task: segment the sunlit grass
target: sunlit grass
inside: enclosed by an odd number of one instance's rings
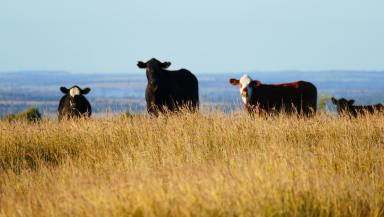
[[[384,115],[362,117],[355,119],[331,117],[321,113],[312,118],[287,117],[283,115],[271,118],[251,118],[244,112],[226,114],[219,112],[204,112],[200,114],[189,114],[155,118],[143,115],[109,117],[87,120],[58,122],[47,120],[37,123],[0,121],[0,216],[384,216]]]

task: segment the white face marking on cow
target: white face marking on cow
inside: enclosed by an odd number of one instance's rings
[[[248,104],[250,102],[251,98],[252,91],[252,87],[250,87],[250,84],[252,80],[247,74],[246,74],[242,76],[240,80],[240,94],[242,99],[244,103],[244,104]]]
[[[70,89],[70,93],[69,91],[71,97],[76,97],[74,96],[80,95],[80,89],[78,87],[74,87]]]

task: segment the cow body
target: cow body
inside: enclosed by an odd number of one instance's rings
[[[337,111],[339,115],[346,115],[352,117],[356,117],[359,115],[372,114],[376,112],[384,112],[384,107],[382,104],[368,105],[352,105],[354,104],[354,100],[348,100],[344,98],[336,99],[332,96],[332,102],[335,106],[336,104]]]
[[[316,112],[317,106],[317,89],[312,83],[304,81],[299,81],[290,83],[276,84],[263,84],[257,80],[252,80],[248,75],[244,75],[240,80],[234,79],[230,79],[230,83],[233,85],[240,85],[240,93],[245,106],[249,113],[267,113],[269,114],[281,112],[285,112],[289,114],[296,113],[307,116],[312,115]]]
[[[90,92],[90,88],[85,88],[84,90],[77,86],[74,86],[68,89],[64,87],[61,87],[60,90],[65,94],[61,99],[59,103],[58,110],[58,118],[59,120],[66,119],[79,118],[83,117],[86,118],[90,117],[92,112],[90,103],[89,102],[83,95],[84,95]]]
[[[197,78],[189,71],[185,69],[181,69],[176,71],[170,71],[165,69],[172,63],[168,62],[162,63],[153,58],[146,63],[139,61],[138,66],[140,68],[146,68],[146,72],[148,83],[146,89],[145,96],[147,104],[147,112],[156,116],[160,113],[171,112],[175,112],[181,109],[186,109],[193,112],[197,110],[199,105],[198,82]]]

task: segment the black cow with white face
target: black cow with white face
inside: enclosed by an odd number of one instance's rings
[[[89,102],[83,95],[87,94],[92,90],[89,88],[81,89],[80,87],[76,85],[68,89],[65,87],[60,87],[61,92],[65,94],[61,99],[59,104],[58,111],[58,119],[60,120],[64,119],[79,118],[83,117],[87,118],[90,117],[92,112],[90,103]]]
[[[139,68],[146,69],[146,74],[148,82],[146,89],[145,96],[147,104],[147,112],[156,116],[160,113],[171,112],[176,112],[180,110],[180,108],[193,112],[198,110],[199,105],[198,82],[197,78],[188,70],[184,69],[173,71],[165,70],[172,64],[169,62],[161,62],[154,58],[153,58],[145,63],[140,60],[137,65]]]

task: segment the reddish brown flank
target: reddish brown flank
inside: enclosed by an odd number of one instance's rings
[[[303,81],[298,81],[289,83],[277,84],[270,84],[273,86],[288,87],[296,88],[300,88],[301,82]]]

